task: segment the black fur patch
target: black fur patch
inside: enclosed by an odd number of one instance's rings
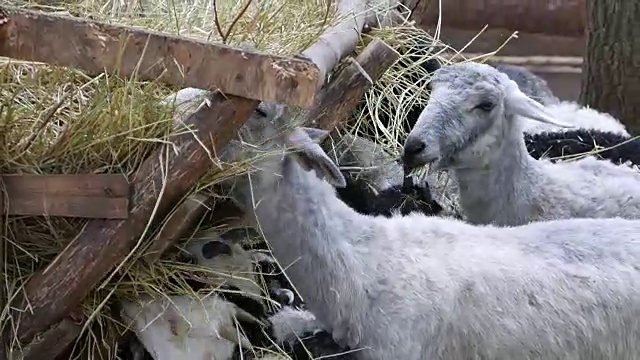
[[[397,185],[376,193],[364,179],[357,179],[353,176],[345,172],[346,187],[337,189],[337,193],[340,199],[357,212],[366,215],[391,217],[392,212],[396,211],[401,214],[406,215],[412,212],[418,212],[427,215],[436,215],[441,212],[443,208],[437,202],[433,200],[428,185],[425,181],[424,187],[418,186],[412,183],[409,185]]]
[[[231,247],[227,244],[223,242],[214,240],[207,243],[203,245],[202,250],[202,254],[205,259],[211,259],[215,257],[223,254],[231,256],[232,252]]]
[[[238,306],[238,307],[242,309],[256,318],[261,319],[266,317],[266,309],[260,301],[244,295],[240,294],[240,289],[234,286],[230,285],[222,285],[220,291],[216,293],[219,297]]]
[[[334,341],[330,333],[325,331],[321,331],[314,334],[308,333],[300,336],[300,340],[296,340],[291,343],[278,344],[291,359],[296,360],[314,360],[319,358],[323,358],[339,360],[352,360],[356,359],[353,353],[342,354],[349,350],[341,347]],[[263,336],[260,343],[252,343],[254,347],[269,348],[273,347],[271,342],[268,338]],[[245,351],[241,354],[243,359],[259,360],[249,351]],[[231,360],[240,360],[241,349],[237,346]],[[271,335],[272,331],[270,327],[265,330]]]
[[[640,165],[640,140],[613,133],[587,129],[578,129],[562,132],[547,132],[536,134],[525,134],[524,138],[529,154],[537,160],[543,156],[547,158],[556,158],[568,155],[572,155],[591,152],[599,148],[598,157],[608,160],[616,164],[620,164],[629,161],[634,164]]]

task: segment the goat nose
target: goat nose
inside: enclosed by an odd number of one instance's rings
[[[416,138],[408,138],[406,142],[404,147],[403,162],[406,168],[411,169],[417,155],[418,155],[426,148],[426,144],[420,139]]]

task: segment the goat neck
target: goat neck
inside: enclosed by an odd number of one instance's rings
[[[541,174],[538,163],[529,155],[522,135],[521,126],[522,119],[516,115],[511,115],[503,124],[502,130],[496,137],[497,144],[485,163],[483,167],[459,169],[453,170],[454,174],[459,185],[461,207],[466,216],[468,221],[474,224],[493,224],[499,226],[506,226],[515,223],[522,223],[531,216],[531,212],[540,211],[535,199],[535,187]]]
[[[360,339],[359,313],[364,301],[363,279],[367,276],[363,270],[363,264],[355,248],[357,241],[365,241],[372,233],[369,223],[372,218],[358,214],[337,198],[335,188],[318,178],[313,171],[304,171],[291,155],[276,157],[252,177],[252,188],[255,205],[253,211],[257,224],[269,243],[274,254],[311,310],[343,346],[354,346]],[[347,239],[357,239],[355,242]]]

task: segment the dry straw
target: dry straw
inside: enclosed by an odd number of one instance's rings
[[[78,71],[0,58],[0,160],[3,173],[125,173],[131,178],[141,163],[158,144],[170,142],[172,109],[158,107],[158,101],[173,91],[158,83],[119,79],[105,74],[90,78]],[[266,1],[206,0],[121,0],[47,1],[35,2],[10,1],[9,5],[85,17],[216,41],[223,41],[232,45],[248,44],[273,54],[292,55],[311,45],[325,29],[338,21],[334,3],[329,0],[270,0]],[[355,114],[344,130],[359,133],[364,131],[392,152],[397,152],[403,136],[400,125],[407,110],[415,103],[424,104],[428,96],[423,86],[428,76],[417,62],[441,55],[444,45],[425,49],[425,44],[435,40],[408,23],[398,27],[381,29],[364,36],[358,50],[362,49],[372,37],[378,37],[406,51],[405,57],[391,68],[366,95],[364,110]],[[149,230],[128,257],[83,303],[86,325],[75,347],[74,358],[83,352],[94,359],[103,339],[118,329],[110,307],[120,299],[135,300],[139,294],[163,295],[192,293],[184,280],[197,275],[196,268],[178,262],[170,255],[152,265],[139,261],[156,228]],[[7,294],[12,298],[19,294],[30,275],[48,265],[83,228],[85,220],[36,217],[12,217],[5,223],[4,235],[7,239],[3,271]],[[248,163],[233,170],[212,172],[194,191],[208,186],[247,168]],[[3,309],[3,326],[16,327],[7,309]],[[391,126],[385,126],[375,119],[382,115],[393,120]],[[412,56],[411,62],[404,60],[406,56]],[[112,348],[109,357],[116,355]]]

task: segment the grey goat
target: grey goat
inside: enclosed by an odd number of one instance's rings
[[[640,349],[640,221],[620,219],[578,219],[544,222],[518,227],[473,226],[458,220],[412,214],[407,216],[373,217],[357,213],[337,198],[334,186],[342,186],[346,182],[339,170],[316,142],[327,134],[317,129],[295,128],[285,133],[260,124],[268,124],[280,129],[292,121],[280,107],[262,103],[241,137],[249,143],[258,145],[240,152],[240,147],[233,149],[237,157],[253,157],[255,151],[265,154],[255,164],[255,171],[236,180],[235,195],[255,219],[269,243],[274,254],[314,314],[341,345],[353,349],[358,359],[376,360],[567,359],[637,359]]]
[[[433,76],[431,99],[406,140],[404,159],[409,168],[431,163],[436,170],[450,170],[459,187],[460,207],[467,220],[475,224],[520,225],[535,221],[569,218],[604,218],[609,217],[640,218],[640,172],[626,166],[618,166],[608,161],[587,157],[578,161],[555,163],[545,160],[536,160],[528,154],[521,128],[525,118],[562,126],[545,107],[523,94],[515,83],[504,74],[487,65],[469,62],[441,67]]]

